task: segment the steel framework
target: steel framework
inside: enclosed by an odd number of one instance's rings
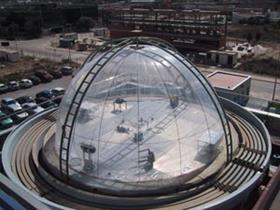
[[[101,11],[103,23],[108,26],[112,38],[118,38],[132,36],[149,36],[161,38],[173,44],[179,51],[184,53],[192,51],[203,52],[210,50],[217,50],[225,46],[225,42],[227,33],[227,18],[225,13],[214,11],[186,10],[164,9],[151,9],[129,8],[130,9],[122,8],[109,8]]]
[[[98,74],[102,69],[109,61],[112,62],[111,59],[119,52],[126,47],[130,45],[135,45],[137,46],[141,44],[153,45],[158,47],[178,60],[195,76],[207,92],[209,95],[217,111],[224,130],[226,143],[227,163],[231,161],[232,157],[232,143],[231,132],[228,120],[219,100],[217,95],[213,88],[199,70],[195,67],[187,60],[176,50],[169,44],[163,41],[159,41],[159,39],[156,39],[144,37],[134,37],[128,38],[120,39],[105,43],[104,45],[99,48],[96,52],[91,54],[87,59],[84,64],[91,61],[96,54],[100,52],[104,53],[91,68],[83,79],[73,97],[70,103],[70,106],[67,112],[64,123],[62,127],[62,132],[60,145],[59,162],[59,166],[61,177],[67,181],[69,178],[69,167],[70,145],[72,138],[75,121],[79,110],[85,96],[90,86]],[[162,60],[157,60],[168,68],[174,65],[167,60],[161,57]],[[182,75],[184,78],[183,72],[180,72]],[[169,65],[164,64],[166,61]]]

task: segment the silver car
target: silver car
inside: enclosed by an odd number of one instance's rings
[[[40,106],[39,107],[36,103],[32,102],[29,102],[31,103],[26,103],[22,105],[22,107],[24,110],[25,111],[30,115],[36,114],[41,112],[45,110],[45,109]]]
[[[21,88],[29,88],[33,86],[33,84],[31,80],[29,79],[23,79],[21,80],[20,80],[19,84]]]
[[[0,93],[4,93],[8,91],[8,86],[4,84],[1,83],[0,86]]]
[[[22,110],[22,108],[20,104],[14,99],[9,97],[5,97],[7,98],[2,99],[1,103],[1,107],[4,108],[2,109],[9,113],[12,113],[17,112]]]

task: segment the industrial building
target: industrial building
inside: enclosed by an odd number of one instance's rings
[[[73,79],[65,95],[59,108],[50,109],[21,124],[6,139],[2,153],[2,161],[5,173],[9,179],[28,195],[52,209],[171,209],[234,209],[245,205],[248,197],[265,175],[271,153],[270,137],[265,127],[255,116],[236,104],[226,99],[218,98],[212,86],[193,64],[187,60],[169,44],[150,38],[139,37],[116,40],[107,43],[89,57],[82,66],[80,71]]]
[[[76,33],[68,33],[66,34],[62,34],[59,38],[59,47],[64,48],[72,48],[75,44],[75,42],[78,38],[78,34]]]
[[[19,57],[19,52],[15,50],[12,50],[4,48],[0,48],[0,61],[3,61],[14,62],[18,61],[20,56]]]
[[[237,63],[238,54],[237,52],[229,51],[222,51],[210,50],[207,54],[207,59],[206,63],[212,65],[219,65],[225,67],[230,67],[230,68],[234,67]]]
[[[211,74],[207,76],[208,79],[211,84],[215,88],[219,95],[235,102],[242,105],[246,105],[246,104],[248,100],[250,91],[251,83],[251,76],[242,74],[226,72],[218,71],[216,71]]]
[[[216,11],[187,10],[171,9],[165,9],[125,8],[114,7],[116,8],[104,8],[101,12],[103,24],[109,27],[111,38],[131,37],[136,36],[147,36],[160,38],[169,42],[177,48],[181,53],[191,52],[195,53],[202,52],[206,52],[210,50],[216,50],[223,49],[225,46],[227,30],[227,21],[226,14]]]

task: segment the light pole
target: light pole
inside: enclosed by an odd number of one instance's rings
[[[277,66],[275,76],[274,86],[273,90],[272,101],[273,101],[277,100],[275,98],[277,87],[278,71],[280,71],[280,52],[278,55]]]
[[[16,51],[18,51],[18,46],[17,41],[15,36],[15,43]]]
[[[276,100],[275,99],[276,90],[277,86],[277,76],[276,74],[275,78],[273,92],[272,101]]]
[[[55,48],[53,49],[54,53],[54,60],[57,59],[56,54],[56,49]]]
[[[17,31],[16,33],[17,29],[15,24],[13,21],[12,26],[14,39],[16,50],[17,52],[18,50],[17,37]]]
[[[68,50],[69,48],[69,53],[68,58],[69,64],[71,61],[71,51],[69,46]]]

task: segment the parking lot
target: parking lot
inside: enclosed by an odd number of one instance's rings
[[[45,36],[39,39],[27,40],[15,41],[11,41],[9,48],[12,49],[17,49],[21,52],[26,55],[30,55],[39,58],[46,58],[50,60],[56,61],[60,61],[62,59],[66,59],[70,56],[72,60],[76,62],[81,64],[86,58],[89,54],[89,52],[80,52],[75,50],[71,50],[60,48],[53,48],[50,44],[56,40],[56,36]],[[274,78],[270,76],[261,75],[253,74],[249,72],[243,72],[241,71],[237,73],[247,74],[252,76],[252,82],[251,87],[250,96],[266,100],[271,100],[273,92],[274,86]],[[211,66],[203,67],[199,66],[199,68],[205,75],[217,70],[221,70],[231,72],[237,72],[237,69],[228,69],[215,67]],[[276,90],[275,99],[280,100],[280,84],[278,79],[278,84]],[[67,87],[68,83],[64,86],[63,82],[60,87]],[[12,96],[15,93],[11,93]],[[29,90],[26,91],[29,92]]]
[[[55,79],[50,82],[46,83],[40,83],[39,85],[33,86],[31,88],[16,90],[18,91],[10,91],[6,93],[0,95],[1,100],[6,97],[10,97],[14,99],[24,96],[30,96],[35,99],[36,94],[40,92],[45,90],[49,90],[57,87],[61,87],[67,90],[68,86],[71,81],[72,77],[71,75],[67,76],[64,75],[61,79]],[[273,81],[275,81],[270,77],[264,78],[257,75],[251,75],[252,77],[251,89],[250,96],[256,97],[268,100],[271,100],[274,87]],[[43,55],[47,54],[52,56],[47,56],[45,57],[55,62],[57,59],[60,60],[63,58],[67,58],[69,51],[62,49],[57,51],[50,47],[46,45],[45,39],[39,39],[37,45],[31,50],[35,50],[33,56],[40,57],[37,50],[41,50],[44,49],[44,53],[41,54]],[[84,60],[87,55],[79,52],[71,51],[71,58],[80,63]],[[25,41],[21,41],[17,47],[22,51],[26,53],[30,51],[30,46]],[[213,71],[220,70],[220,68],[206,67],[200,67],[199,68],[205,76]],[[276,99],[279,99],[280,88],[276,88]],[[45,70],[55,70],[53,66],[48,68],[42,68]],[[27,45],[29,48],[25,48]],[[38,101],[35,102],[39,103]]]
[[[71,49],[72,50],[61,48],[55,48],[51,46],[51,43],[56,41],[57,37],[55,36],[44,36],[44,37],[36,39],[28,40],[20,40],[10,41],[10,46],[6,48],[10,49],[17,50],[22,53],[22,54],[39,58],[43,58],[55,61],[60,61],[63,59],[67,59],[70,57],[72,61],[79,63],[82,63],[90,53],[91,52],[81,52]],[[0,40],[1,41],[6,41],[4,40]]]
[[[72,78],[72,75],[65,75],[58,79],[54,79],[50,82],[46,83],[41,83],[26,89],[21,89],[14,91],[9,90],[8,92],[0,95],[1,102],[0,115],[0,131],[3,131],[12,127],[13,127],[32,115],[40,112],[47,108],[58,105],[61,100],[61,92],[58,96],[53,89],[58,87],[62,88],[66,90]],[[20,97],[28,97],[26,96],[32,97],[31,101],[23,100],[25,101],[20,102],[21,99],[17,99]],[[51,94],[46,96],[45,91],[49,92]],[[6,100],[12,100],[15,102],[6,102]],[[17,103],[12,99],[16,99],[18,103]],[[55,90],[60,90],[59,88]]]
[[[67,89],[68,86],[72,78],[72,76],[64,76],[64,77],[51,81],[53,82],[46,83],[42,83],[36,86],[34,86],[28,89],[23,89],[16,91],[12,92],[8,92],[4,94],[1,94],[0,97],[1,99],[5,97],[9,97],[16,98],[26,95],[28,96],[35,97],[36,93],[37,93],[41,91],[46,90],[57,87],[61,87]]]

